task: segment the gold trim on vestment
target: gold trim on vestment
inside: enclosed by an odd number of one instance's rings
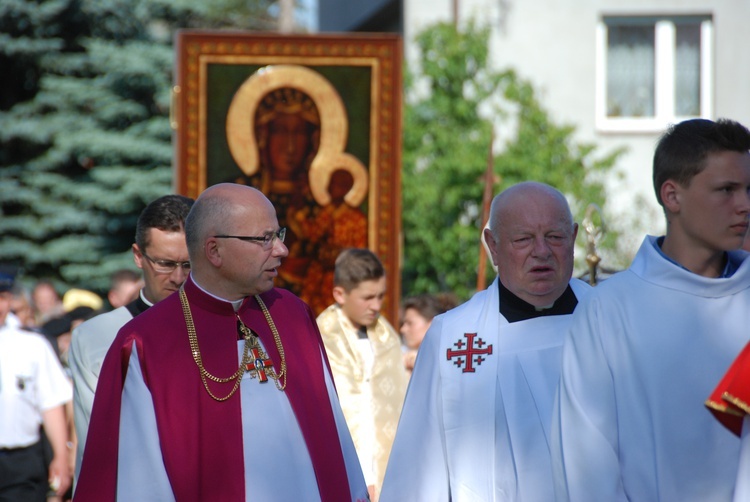
[[[744,411],[744,414],[750,415],[750,406],[747,402],[732,395],[725,391],[722,395],[722,399],[728,402]],[[742,412],[737,414],[740,416],[743,416]]]

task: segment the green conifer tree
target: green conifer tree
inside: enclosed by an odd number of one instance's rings
[[[0,89],[0,261],[21,265],[27,281],[44,278],[54,280],[60,287],[78,286],[101,292],[107,289],[109,274],[117,268],[133,266],[130,248],[138,215],[147,202],[172,191],[172,149],[169,116],[174,58],[172,46],[174,31],[179,27],[223,26],[222,11],[212,17],[201,1],[183,0],[4,0],[0,9],[0,66],[4,75]]]

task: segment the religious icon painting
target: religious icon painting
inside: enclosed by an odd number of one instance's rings
[[[283,262],[276,285],[293,291],[310,305],[317,314],[332,302],[333,264],[341,249],[366,246],[378,254],[392,278],[400,273],[401,66],[402,42],[396,35],[291,35],[204,31],[180,31],[177,36],[177,59],[176,84],[173,90],[173,126],[176,131],[176,191],[194,198],[209,185],[225,182],[248,184],[262,190],[275,205],[280,226],[287,228],[285,243],[290,255]],[[397,319],[400,281],[390,281],[383,312],[391,319]]]

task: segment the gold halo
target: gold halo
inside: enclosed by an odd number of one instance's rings
[[[350,204],[356,206],[363,201],[368,189],[367,171],[360,161],[344,151],[348,135],[348,122],[343,102],[334,87],[322,75],[304,66],[292,65],[271,65],[259,69],[242,84],[234,95],[227,114],[226,125],[227,141],[231,155],[241,170],[249,177],[259,170],[259,153],[254,131],[254,111],[262,99],[269,93],[277,89],[288,87],[299,89],[310,97],[318,108],[321,124],[319,151],[311,163],[308,178],[313,196],[320,206],[331,202],[327,189],[331,173],[340,168],[350,170],[356,182],[344,199]]]
[[[320,205],[328,205],[331,201],[328,186],[332,173],[337,170],[342,169],[350,172],[354,181],[353,185],[344,198],[345,202],[351,206],[356,207],[360,205],[367,194],[368,184],[367,171],[359,160],[351,154],[344,152],[338,152],[334,155],[318,154],[313,161],[310,170],[310,184],[312,195]]]
[[[320,149],[324,148],[324,142],[334,148],[338,146],[339,151],[343,150],[348,133],[348,127],[343,102],[329,82],[318,73],[305,67],[293,65],[276,65],[260,68],[241,85],[235,94],[229,108],[226,121],[226,129],[228,145],[233,158],[243,172],[249,176],[255,174],[259,168],[258,148],[254,132],[255,122],[254,112],[262,99],[269,93],[280,88],[291,87],[305,92],[314,102],[318,108],[321,120],[321,138]]]

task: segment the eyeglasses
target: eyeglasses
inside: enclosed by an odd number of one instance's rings
[[[275,232],[270,232],[262,236],[246,236],[224,235],[215,235],[212,237],[225,239],[232,238],[244,241],[257,242],[265,249],[270,249],[273,245],[276,238],[283,243],[286,235],[286,228],[281,228]]]
[[[155,271],[158,273],[167,274],[171,274],[178,266],[186,273],[190,272],[191,266],[189,261],[182,262],[178,262],[169,260],[155,259],[148,256],[145,252],[141,251],[141,254],[151,262]]]

